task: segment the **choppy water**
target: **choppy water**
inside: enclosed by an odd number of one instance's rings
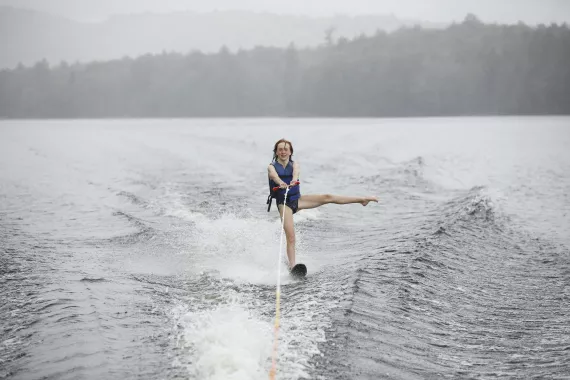
[[[305,282],[293,282],[283,273],[282,306],[278,379],[570,378],[570,198],[570,118],[454,118],[446,119],[354,120],[238,120],[0,121],[0,378],[19,379],[265,379],[270,367],[280,226],[275,208],[266,213],[266,171],[274,141],[284,136],[292,140],[301,167],[302,193],[378,194],[380,204],[329,206],[296,214],[299,261],[306,263],[310,274]]]

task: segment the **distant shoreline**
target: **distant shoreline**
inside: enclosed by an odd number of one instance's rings
[[[401,120],[407,119],[411,120],[424,119],[479,119],[500,118],[504,119],[519,118],[565,118],[570,117],[570,114],[554,114],[550,115],[544,114],[512,115],[476,115],[420,116],[411,116],[373,117],[368,117],[364,116],[358,117],[328,117],[324,116],[304,117],[263,116],[257,117],[253,116],[219,117],[217,116],[207,117],[115,117],[83,118],[0,118],[0,122],[15,121],[96,121],[121,121],[132,120],[136,121],[171,120],[206,120],[210,121],[217,120],[295,120],[335,120],[342,121],[351,119],[356,120],[392,120],[396,119]]]
[[[321,44],[315,48],[300,48],[293,44],[283,47],[257,47],[232,53],[227,46],[210,55],[195,51],[186,54],[166,52],[116,60],[83,64],[62,63],[53,67],[45,59],[32,66],[0,71],[0,117],[11,119],[24,118],[209,118],[279,117],[294,118],[349,118],[530,115],[570,115],[569,59],[570,28],[566,25],[539,26],[486,24],[470,13],[462,23],[442,29],[402,27],[392,32],[378,30],[373,36],[360,35],[354,38],[335,37],[333,28],[328,29]]]

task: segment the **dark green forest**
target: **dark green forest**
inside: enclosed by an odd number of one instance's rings
[[[471,14],[463,21],[443,29],[403,28],[391,33],[379,32],[372,36],[363,36],[350,40],[334,37],[329,31],[321,46],[309,49],[259,47],[251,50],[232,52],[223,47],[217,54],[189,53],[167,53],[103,62],[69,64],[65,62],[52,66],[44,60],[32,66],[0,71],[0,118],[206,117],[394,117],[419,116],[570,114],[570,30],[566,24],[543,26],[484,24]]]

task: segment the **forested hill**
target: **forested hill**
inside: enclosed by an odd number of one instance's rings
[[[223,44],[233,51],[240,49],[250,49],[259,45],[285,48],[292,41],[297,47],[312,47],[321,43],[327,29],[332,28],[335,35],[353,38],[362,34],[371,35],[377,30],[392,31],[402,26],[413,26],[421,21],[399,19],[392,15],[373,15],[316,17],[236,11],[149,13],[115,15],[99,22],[83,22],[32,10],[0,6],[0,69],[16,67],[20,62],[26,66],[45,58],[50,62],[84,62],[119,59],[125,56],[135,57],[145,54],[159,54],[164,51],[186,53],[196,49],[205,53],[217,52]],[[443,27],[447,25],[421,22],[422,26]]]
[[[371,37],[333,40],[315,49],[296,49],[293,45],[286,49],[261,47],[233,54],[224,48],[214,55],[204,53],[147,55],[138,58],[51,67],[44,61],[28,68],[23,66],[0,72],[0,118],[174,117],[248,117],[252,116],[351,117],[552,114],[570,114],[570,31],[567,25],[540,26],[483,24],[470,14],[464,22],[442,29],[402,28],[392,33],[380,32]]]

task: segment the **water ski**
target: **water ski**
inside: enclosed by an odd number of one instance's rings
[[[307,271],[307,267],[303,264],[297,264],[291,269],[290,273],[293,277],[302,278],[306,276]]]

